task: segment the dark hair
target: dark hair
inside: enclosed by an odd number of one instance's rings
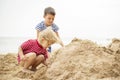
[[[51,14],[55,16],[55,14],[56,14],[54,9],[52,7],[48,7],[46,8],[45,8],[44,12],[44,16],[47,14]]]

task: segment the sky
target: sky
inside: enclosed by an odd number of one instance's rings
[[[59,34],[61,38],[73,38],[75,37],[88,39],[97,38],[97,39],[102,38],[106,39],[115,38],[120,38],[120,0],[0,0],[0,37],[27,37],[31,36],[36,37],[36,33],[35,26],[40,22],[44,20],[43,15],[44,8],[48,7],[50,6],[54,8],[56,12],[56,16],[54,22],[55,23],[59,26]]]

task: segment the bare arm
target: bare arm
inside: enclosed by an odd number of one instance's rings
[[[58,32],[55,32],[58,37],[60,38]]]
[[[25,58],[24,57],[23,51],[21,47],[19,47],[18,50],[18,54],[19,54],[21,59]]]
[[[38,40],[39,32],[41,31],[37,30],[36,29],[37,33],[37,38]]]
[[[55,32],[56,34],[59,38],[61,40],[61,44],[62,48],[64,45],[61,39],[60,38],[59,34],[57,33],[59,32]]]

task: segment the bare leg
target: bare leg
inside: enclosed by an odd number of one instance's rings
[[[23,71],[28,72],[31,71],[29,69],[30,65],[31,67],[35,61],[36,57],[36,54],[34,53],[29,53],[25,55],[25,59],[26,58],[24,62],[24,66],[22,67],[24,67]],[[30,72],[30,73],[31,73],[32,72]]]
[[[45,59],[43,55],[38,55],[35,60],[34,64],[32,65],[32,69],[30,70],[35,71],[37,66],[45,60],[43,59]]]

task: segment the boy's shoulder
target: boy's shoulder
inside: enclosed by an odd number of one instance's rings
[[[36,40],[38,39],[29,39],[24,42],[25,43],[30,43],[28,44],[32,43],[36,43]]]
[[[57,32],[59,29],[59,27],[54,23],[53,22],[52,27],[53,31]]]
[[[45,26],[45,22],[44,21],[40,21],[42,22],[38,23],[38,25],[43,26]],[[50,26],[55,27],[59,27],[54,23]]]
[[[52,27],[59,27],[54,23],[53,22]]]
[[[42,27],[44,26],[44,21],[41,21],[41,22],[36,25]]]
[[[47,28],[45,25],[45,23],[46,22],[42,21],[40,23],[39,22],[35,28],[39,30],[43,30]],[[52,28],[55,32],[59,30],[59,28],[54,22],[51,26]]]

